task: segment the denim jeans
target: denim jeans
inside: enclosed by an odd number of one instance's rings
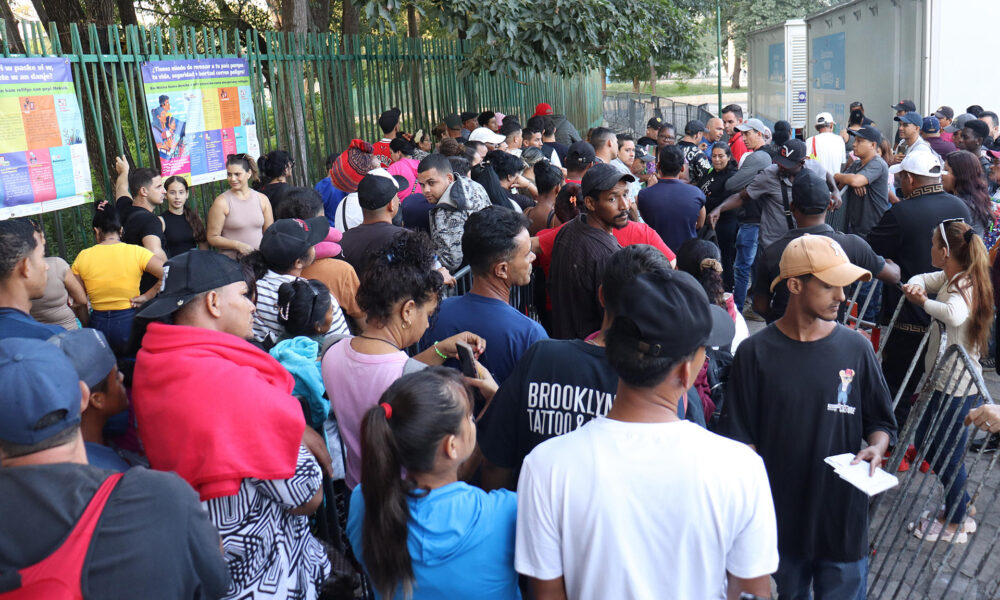
[[[119,359],[124,358],[127,354],[133,319],[136,311],[132,308],[119,310],[101,311],[95,310],[91,312],[89,326],[102,332],[105,336],[111,349]]]
[[[779,600],[810,600],[814,597],[818,600],[853,600],[864,597],[867,584],[867,557],[855,562],[842,563],[822,560],[807,560],[781,555],[778,570],[773,576],[776,584]]]
[[[739,225],[734,212],[730,211],[723,214],[715,226],[716,233],[721,255],[723,270],[723,287],[726,292],[732,292],[734,285],[734,264],[736,256],[736,241]]]
[[[927,442],[928,449],[925,458],[939,478],[945,489],[945,515],[952,513],[950,523],[963,523],[966,509],[971,499],[965,489],[967,477],[964,461],[964,456],[968,435],[964,421],[976,399],[976,395],[966,397],[956,396],[948,399],[949,404],[940,420],[935,418],[941,411],[941,403],[946,394],[940,391],[935,391],[917,427],[915,435],[915,446],[919,449]],[[928,430],[936,419],[938,421],[936,430],[931,440],[926,440]]]
[[[737,311],[741,311],[748,294],[754,262],[757,251],[759,228],[759,223],[740,223],[736,238],[736,256],[734,266],[734,300]]]

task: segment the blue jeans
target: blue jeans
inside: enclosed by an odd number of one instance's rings
[[[958,524],[963,522],[966,510],[971,498],[965,489],[967,477],[964,461],[964,456],[968,435],[967,430],[963,423],[977,397],[976,395],[965,397],[957,396],[949,399],[949,404],[939,421],[932,440],[926,441],[927,433],[937,414],[941,412],[941,403],[944,396],[943,392],[935,391],[917,427],[915,435],[915,446],[918,450],[927,442],[928,447],[925,459],[931,466],[945,488],[945,516],[955,510],[949,522]]]
[[[779,600],[810,600],[814,597],[818,600],[852,600],[865,597],[867,582],[867,557],[855,562],[842,563],[822,560],[807,560],[781,555],[778,570],[773,576],[776,584]]]
[[[757,250],[759,229],[760,225],[756,223],[740,223],[736,238],[736,256],[734,266],[734,300],[737,311],[742,311],[749,289],[753,266]]]
[[[132,308],[119,310],[101,311],[95,310],[91,312],[89,326],[102,332],[105,336],[111,349],[119,360],[127,355],[133,319],[136,311]]]

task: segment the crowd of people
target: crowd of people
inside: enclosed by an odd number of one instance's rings
[[[997,116],[976,106],[958,117],[945,105],[924,118],[906,99],[897,104],[895,144],[855,104],[843,129],[827,111],[816,116],[812,137],[725,106],[718,118],[675,125],[653,116],[642,138],[596,126],[583,134],[544,102],[525,120],[493,111],[452,113],[429,132],[405,133],[403,112],[393,107],[378,116],[381,140],[356,140],[326,160],[327,176],[317,183],[296,181],[289,151],[226,157],[226,184],[203,219],[189,203],[189,181],[116,160],[115,196],[94,205],[94,243],[69,262],[46,254],[45,231],[29,219],[0,220],[0,506],[0,598],[49,597],[56,588],[88,598],[770,598],[774,582],[779,598],[864,598],[868,573],[868,498],[825,465],[824,458],[849,453],[876,473],[908,420],[920,374],[937,368],[939,334],[920,355],[929,326],[966,350],[976,370],[995,366],[994,271],[1000,155]],[[912,453],[929,448],[944,507],[910,526],[919,540],[966,543],[977,528],[963,460],[968,430],[931,426],[934,416],[1000,433],[1000,412],[969,393],[971,374],[957,367],[938,381],[917,426]],[[868,338],[843,325],[850,288],[872,298],[855,318],[893,327],[880,360]],[[839,230],[828,224],[834,210],[847,213]],[[990,437],[978,449],[996,451],[1000,438]],[[747,319],[768,322],[752,336]]]

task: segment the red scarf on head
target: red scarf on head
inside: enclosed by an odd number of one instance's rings
[[[305,424],[300,404],[291,394],[295,380],[274,358],[251,344],[230,334],[195,327],[150,323],[136,361],[132,398],[140,435],[152,468],[163,471],[174,471],[189,483],[204,500],[236,494],[244,478],[272,480],[290,478],[294,473]]]

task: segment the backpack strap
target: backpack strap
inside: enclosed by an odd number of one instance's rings
[[[781,188],[783,207],[784,214],[786,219],[786,223],[789,230],[795,229],[795,223],[790,210],[790,204],[788,196],[788,186],[786,183],[784,178],[779,178]]]

